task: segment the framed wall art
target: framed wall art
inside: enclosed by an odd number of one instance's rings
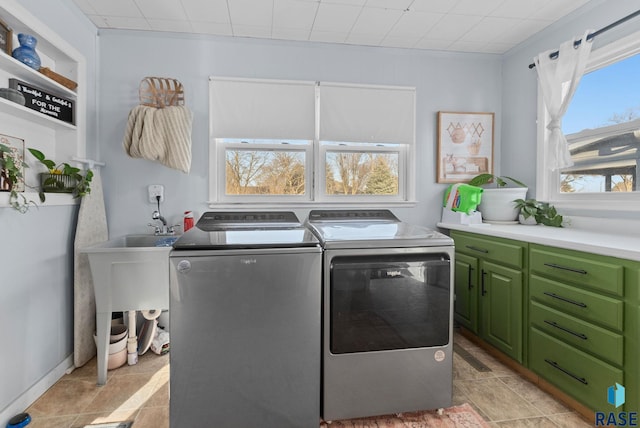
[[[0,19],[0,51],[2,51],[8,55],[12,55],[12,42],[13,37],[12,30]]]
[[[25,189],[24,176],[24,158],[25,144],[23,139],[0,134],[0,144],[6,146],[9,150],[8,152],[0,151],[0,156],[5,157],[11,157],[15,165],[19,165],[21,170],[20,178],[17,183],[16,182],[12,189],[22,193]],[[0,169],[0,191],[11,191],[11,182],[9,179],[10,175],[4,169]]]
[[[438,137],[437,156],[437,183],[462,183],[467,182],[472,178],[481,173],[493,173],[494,114],[495,113],[453,112],[446,112],[440,111],[438,115],[437,133]]]

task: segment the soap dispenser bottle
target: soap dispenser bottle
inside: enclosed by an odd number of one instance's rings
[[[192,211],[184,211],[184,216],[183,231],[186,232],[194,226],[194,216]]]

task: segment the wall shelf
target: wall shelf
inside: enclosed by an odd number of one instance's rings
[[[75,99],[76,97],[76,92],[69,89],[39,72],[29,67],[5,53],[0,51],[0,68],[11,74],[16,78],[32,84],[48,91],[64,97]]]
[[[36,51],[41,59],[42,65],[78,83],[77,89],[72,90],[34,69],[13,58],[9,53],[0,52],[0,88],[9,86],[9,79],[16,79],[52,95],[73,101],[74,124],[70,123],[0,97],[0,134],[12,136],[23,140],[25,148],[24,159],[28,166],[24,171],[25,183],[32,185],[39,183],[38,174],[44,167],[25,149],[32,148],[40,150],[57,164],[65,163],[74,164],[73,158],[84,158],[86,154],[86,108],[87,86],[86,61],[83,55],[74,47],[30,13],[17,0],[3,0],[0,4],[0,18],[13,32],[13,46],[18,47],[17,34],[24,33],[34,35],[37,39]],[[37,190],[27,187],[26,198],[35,202],[40,206],[71,205],[79,203],[69,194],[46,194],[46,203],[40,203]],[[9,192],[0,192],[0,207],[9,207]]]
[[[50,128],[64,130],[76,130],[77,128],[75,125],[50,117],[28,108],[0,97],[0,112],[9,114],[16,117]]]
[[[38,193],[29,191],[21,193],[26,197],[28,201],[33,201],[37,203],[38,207],[47,206],[72,205],[79,203],[80,199],[73,199],[72,194],[52,193],[46,193],[46,201],[42,204],[39,199]],[[9,192],[3,191],[0,194],[0,207],[9,207]],[[31,205],[30,209],[37,209],[35,206]]]

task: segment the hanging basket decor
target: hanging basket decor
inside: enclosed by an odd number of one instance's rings
[[[76,179],[72,176],[63,174],[41,173],[40,176],[40,182],[42,191],[48,193],[73,193],[74,189],[76,186]]]
[[[182,83],[176,79],[172,78],[156,77],[146,77],[139,83],[139,97],[141,105],[158,108],[162,108],[170,106],[180,106],[184,105],[184,92]]]

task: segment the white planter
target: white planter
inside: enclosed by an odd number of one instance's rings
[[[508,188],[485,188],[482,194],[481,201],[478,209],[482,214],[483,221],[517,221],[520,210],[515,207],[514,199],[526,199],[526,194],[529,188]]]
[[[527,225],[537,225],[537,222],[534,216],[531,216],[525,219],[523,214],[519,214],[518,220],[520,224]]]

